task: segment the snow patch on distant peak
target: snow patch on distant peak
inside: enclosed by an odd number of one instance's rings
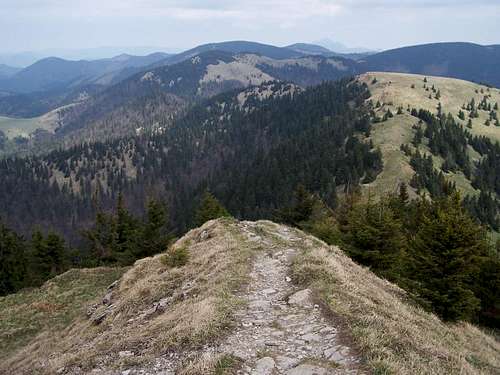
[[[161,79],[154,74],[156,73],[149,71],[151,72],[147,72],[141,77],[140,81],[143,82],[148,81],[152,82],[156,82],[159,84],[161,84]]]

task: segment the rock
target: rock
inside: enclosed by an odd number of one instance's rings
[[[96,325],[100,324],[106,317],[108,315],[109,311],[107,310],[103,310],[91,318],[92,323]]]
[[[209,238],[209,234],[208,231],[205,230],[201,232],[200,236],[200,240],[203,241],[204,241]]]
[[[345,357],[334,348],[332,348],[324,351],[324,356],[329,360],[337,363],[341,363],[345,362]]]
[[[118,353],[119,357],[123,358],[124,357],[129,357],[134,356],[134,353],[132,351],[128,351],[128,350],[126,351],[121,351]]]
[[[269,301],[263,300],[257,300],[249,303],[249,308],[252,309],[265,309],[269,307],[270,303]]]
[[[278,342],[274,341],[266,341],[265,344],[267,346],[278,346],[279,344]]]
[[[312,308],[313,304],[311,300],[312,293],[310,289],[306,289],[297,292],[290,296],[288,300],[288,304],[306,308]]]
[[[278,356],[276,359],[277,365],[279,369],[285,370],[289,369],[296,365],[299,361],[298,359],[285,356]]]
[[[258,375],[271,375],[275,366],[275,362],[273,358],[269,357],[265,357],[260,359],[256,362],[255,370],[251,372],[253,373],[251,374]]]
[[[291,282],[292,279],[291,278],[287,276],[286,278],[285,276],[285,281],[287,282]]]
[[[131,372],[131,370],[125,370],[121,372],[121,375],[129,375]]]
[[[265,295],[268,295],[276,293],[276,290],[272,288],[268,288],[266,289],[265,289],[261,292]]]
[[[312,342],[321,342],[322,339],[320,335],[313,333],[310,333],[303,335],[301,338],[305,341],[309,343]]]
[[[328,374],[328,370],[327,369],[312,365],[307,364],[303,364],[291,369],[286,372],[286,375],[323,375]]]
[[[98,308],[99,306],[98,304],[94,304],[90,306],[89,306],[86,313],[89,318],[93,315]]]
[[[112,291],[109,291],[104,297],[102,301],[102,304],[105,305],[109,305],[111,302],[112,295]]]

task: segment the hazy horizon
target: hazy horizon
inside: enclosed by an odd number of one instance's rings
[[[326,38],[350,47],[360,47],[375,50],[383,50],[409,45],[448,41],[471,42],[486,45],[500,43],[500,2],[496,0],[285,0],[241,0],[237,1],[221,0],[198,1],[194,0],[109,0],[105,1],[89,0],[84,3],[73,0],[2,0],[0,11],[0,54],[11,54],[23,52],[42,52],[46,50],[77,50],[110,47],[134,48],[148,46],[164,50],[177,51],[190,48],[200,44],[232,40],[248,40],[282,46],[298,42],[312,42]]]

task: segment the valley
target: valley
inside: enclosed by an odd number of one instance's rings
[[[0,109],[0,373],[150,375],[251,374],[261,375],[394,374],[497,374],[500,349],[496,332],[500,324],[500,47],[463,43],[435,43],[360,54],[338,53],[313,44],[295,43],[284,47],[244,41],[202,44],[177,54],[125,55],[90,61],[47,58],[21,70],[2,68]]]

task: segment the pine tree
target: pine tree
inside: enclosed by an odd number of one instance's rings
[[[206,191],[203,196],[199,206],[195,214],[195,218],[194,223],[197,226],[202,226],[205,222],[222,217],[230,217],[229,213],[212,194],[208,191]]]
[[[438,200],[435,204],[423,203],[418,231],[411,245],[413,280],[417,280],[414,286],[423,302],[428,304],[439,316],[446,320],[452,320],[471,319],[479,309],[480,302],[469,285],[469,281],[472,275],[478,270],[479,262],[487,247],[487,242],[483,229],[474,222],[463,209],[459,194],[455,193],[451,196]]]
[[[156,200],[152,199],[148,202],[147,209],[147,220],[144,226],[142,237],[143,237],[141,251],[138,257],[150,256],[166,250],[168,243],[172,240],[173,236],[169,231],[168,224],[169,221],[168,216],[168,212],[164,204]]]
[[[370,267],[374,272],[383,277],[396,281],[400,279],[405,265],[406,241],[401,221],[397,218],[387,202],[373,203],[369,201],[366,205],[357,205],[348,215],[348,225],[343,229],[344,233],[343,240],[347,245],[347,252],[355,260]]]
[[[120,265],[128,265],[133,263],[140,251],[140,237],[141,229],[139,221],[131,215],[125,206],[123,195],[120,193],[118,200],[116,211],[116,245],[114,249],[114,254]]]
[[[0,296],[15,292],[26,285],[26,266],[27,260],[26,247],[23,239],[14,232],[8,228],[0,221]]]
[[[406,203],[409,201],[409,197],[408,188],[407,184],[404,182],[402,182],[399,187],[399,198],[401,202]]]

